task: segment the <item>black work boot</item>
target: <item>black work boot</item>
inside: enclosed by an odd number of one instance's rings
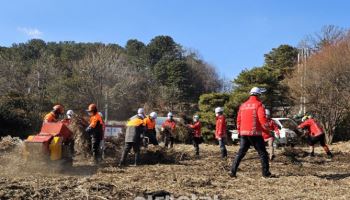
[[[232,178],[237,178],[236,174],[231,172],[230,171],[229,176]]]
[[[226,147],[225,149],[221,149],[221,158],[223,159],[227,158],[227,152]]]
[[[264,174],[263,173],[263,178],[276,178],[276,176],[272,174],[270,173],[272,172],[268,172]]]
[[[327,152],[327,156],[329,159],[333,158],[333,154],[329,151]]]

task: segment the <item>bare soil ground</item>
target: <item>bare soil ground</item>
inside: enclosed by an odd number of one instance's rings
[[[85,160],[75,160],[73,167],[61,168],[54,167],[50,164],[43,166],[38,164],[30,165],[23,163],[17,147],[10,150],[0,150],[0,199],[135,199],[135,197],[145,197],[149,194],[156,195],[172,194],[175,198],[184,195],[188,197],[183,199],[191,199],[193,194],[199,198],[208,196],[213,198],[215,194],[217,199],[350,199],[350,142],[335,144],[331,146],[335,156],[331,161],[324,156],[321,146],[316,148],[316,157],[310,158],[306,156],[307,148],[296,147],[293,151],[286,149],[278,149],[276,153],[276,160],[271,163],[271,171],[278,176],[277,178],[265,179],[261,177],[260,163],[257,153],[251,149],[241,164],[237,179],[232,179],[228,175],[232,160],[239,146],[228,146],[230,159],[224,160],[219,159],[219,146],[201,144],[201,159],[195,159],[192,145],[176,145],[174,150],[166,151],[152,147],[148,150],[143,152],[143,165],[135,167],[131,166],[120,169],[116,167],[116,158],[120,157],[107,157],[98,168]]]

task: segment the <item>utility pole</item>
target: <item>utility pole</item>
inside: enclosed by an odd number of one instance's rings
[[[311,51],[309,48],[301,48],[303,49],[299,49],[297,60],[298,66],[298,73],[300,76],[300,85],[302,90],[303,90],[305,83],[307,73],[306,68],[306,63],[309,57],[310,57]],[[299,114],[301,115],[305,115],[306,111],[306,98],[302,91],[300,98],[300,107]]]
[[[105,123],[108,124],[108,91],[106,91],[105,102]]]

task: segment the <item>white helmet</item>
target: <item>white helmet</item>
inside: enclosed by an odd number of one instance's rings
[[[103,115],[102,112],[98,112],[98,113],[103,119]]]
[[[262,88],[254,87],[250,90],[250,95],[261,95],[262,93],[266,92],[266,89]]]
[[[73,110],[68,110],[66,114],[68,119],[71,119],[74,113]]]
[[[144,109],[143,108],[139,108],[137,112],[137,114],[144,114]]]
[[[167,116],[169,119],[173,117],[173,113],[171,112],[170,111],[167,115]]]
[[[150,112],[150,116],[152,119],[156,119],[157,117],[157,113],[156,112],[152,112],[151,114]]]
[[[193,119],[196,123],[199,119],[199,115],[194,115],[193,118]]]
[[[217,107],[215,110],[215,112],[216,114],[224,111],[225,110],[221,107]]]
[[[266,116],[271,116],[270,110],[269,109],[265,109],[265,112]]]

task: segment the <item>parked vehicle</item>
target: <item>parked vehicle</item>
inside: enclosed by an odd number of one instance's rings
[[[280,134],[280,138],[278,139],[277,137],[275,140],[275,144],[276,146],[289,145],[294,146],[297,142],[297,135],[296,130],[297,132],[297,123],[293,120],[289,118],[272,118],[278,126]],[[230,130],[231,134],[232,134],[231,137],[234,143],[237,143],[239,140],[239,135],[237,130]]]
[[[278,126],[280,133],[280,139],[276,139],[274,143],[278,146],[285,145],[289,145],[294,146],[297,142],[297,123],[293,120],[289,118],[272,118],[276,123]]]

